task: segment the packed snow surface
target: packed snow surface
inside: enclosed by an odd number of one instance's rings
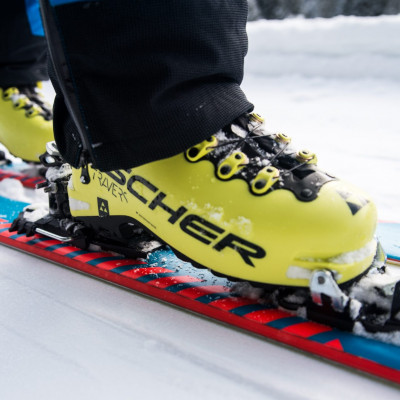
[[[399,62],[400,58],[400,15],[375,18],[339,17],[331,19],[321,19],[305,20],[301,18],[290,19],[283,21],[270,21],[262,20],[251,23],[248,27],[250,50],[247,59],[247,73],[256,73],[261,75],[280,76],[290,74],[303,75],[309,77],[321,76],[326,78],[355,79],[365,78],[392,79],[398,80],[400,76]]]
[[[386,400],[399,399],[398,388],[366,376],[188,313],[6,248],[1,247],[0,278],[0,398],[10,400],[31,399],[89,399],[130,398],[153,399],[332,399],[345,398],[369,400],[382,398]],[[400,220],[399,150],[400,138],[399,110],[400,102],[400,17],[360,18],[339,18],[329,20],[310,20],[260,21],[249,25],[250,46],[243,87],[248,97],[267,121],[267,130],[284,132],[292,136],[295,147],[309,148],[317,153],[321,167],[360,186],[372,194],[378,205],[380,219]],[[9,190],[18,198],[22,192],[15,188]],[[9,187],[7,182],[0,189],[3,193]]]

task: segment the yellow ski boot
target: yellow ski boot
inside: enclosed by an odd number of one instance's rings
[[[21,158],[26,161],[35,162],[39,162],[39,156],[45,152],[47,142],[53,140],[52,115],[51,106],[45,102],[40,92],[41,84],[36,85],[12,87],[4,88],[0,87],[0,141],[13,155]]]
[[[73,169],[68,185],[69,207],[74,221],[91,228],[94,234],[106,241],[125,243],[128,247],[129,232],[133,232],[135,226],[141,226],[172,247],[176,252],[196,265],[204,266],[224,275],[249,281],[280,286],[309,287],[311,282],[324,287],[322,293],[334,291],[330,286],[348,282],[362,274],[371,266],[377,251],[377,244],[374,238],[376,223],[376,207],[368,196],[352,186],[318,169],[316,155],[307,150],[297,151],[290,146],[290,138],[284,134],[267,134],[262,127],[262,119],[256,113],[241,117],[208,139],[173,157],[154,162],[129,170],[101,172],[88,166],[80,170]]]

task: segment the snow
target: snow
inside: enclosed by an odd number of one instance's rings
[[[85,210],[89,210],[90,208],[90,204],[81,200],[70,198],[69,201],[70,209],[74,211]]]
[[[34,222],[46,216],[49,212],[48,202],[46,203],[36,203],[31,204],[24,208],[24,219],[29,222]]]
[[[330,262],[340,264],[349,264],[359,262],[365,259],[370,256],[375,255],[377,247],[377,241],[374,239],[368,243],[360,249],[353,251],[341,254],[328,260]]]
[[[345,398],[369,400],[380,398],[397,399],[399,394],[397,387],[226,326],[176,309],[170,306],[1,246],[0,288],[0,398],[9,400],[30,399],[101,399],[118,398],[167,399],[330,399]],[[400,161],[399,157],[400,125],[398,120],[400,100],[400,20],[398,16],[373,18],[340,17],[329,20],[310,20],[258,21],[249,25],[250,52],[246,64],[246,76],[243,87],[248,97],[266,119],[267,130],[289,133],[296,148],[309,148],[317,153],[320,166],[338,176],[344,177],[372,194],[377,202],[380,219],[400,220],[399,186]],[[22,195],[20,189],[13,188],[15,197]],[[9,190],[7,181],[0,190]]]
[[[380,291],[388,295],[393,294],[395,282],[399,280],[399,268],[388,268],[384,275],[378,274],[369,274],[362,279],[360,281],[352,290],[351,296],[368,303],[376,304],[383,309],[390,310],[390,299],[379,296],[379,293],[374,290],[369,290],[373,287],[380,288]],[[400,342],[398,342],[400,346]]]
[[[24,188],[21,182],[18,181],[13,179],[8,178],[1,181],[0,182],[0,194],[11,199],[19,200],[23,202],[30,202],[30,198],[27,192]]]
[[[354,332],[361,336],[364,336],[368,338],[375,337],[384,342],[392,343],[395,342],[400,343],[400,333],[398,332],[390,332],[388,333],[382,332],[374,334],[367,332],[361,323],[356,323],[354,328]]]
[[[41,191],[32,192],[32,190],[23,187],[22,183],[14,179],[8,178],[0,181],[0,195],[6,197],[10,199],[17,200],[28,203],[38,202],[42,202],[47,201],[47,196]]]
[[[46,172],[46,177],[48,181],[53,182],[66,178],[72,174],[72,169],[70,165],[68,164],[64,164],[59,167],[49,167]]]
[[[310,77],[319,76],[344,79],[374,78],[399,79],[400,75],[399,63],[400,53],[400,15],[375,18],[340,17],[329,19],[321,19],[305,20],[301,18],[294,18],[281,21],[270,21],[262,20],[251,23],[248,28],[250,50],[247,60],[247,72],[273,76],[280,76],[288,74],[304,75]]]
[[[312,271],[308,269],[302,267],[296,266],[290,266],[287,270],[286,276],[289,278],[294,279],[310,279],[311,277]]]

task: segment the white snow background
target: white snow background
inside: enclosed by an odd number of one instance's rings
[[[0,400],[34,399],[204,399],[379,399],[399,399],[398,387],[302,353],[188,313],[1,246],[0,277]],[[309,148],[317,153],[321,167],[362,187],[372,194],[377,202],[381,219],[400,221],[400,156],[400,16],[371,18],[339,17],[329,20],[307,20],[299,18],[280,21],[257,21],[248,25],[250,47],[246,63],[243,87],[248,97],[267,121],[268,130],[282,131],[292,136],[295,147]],[[10,182],[0,184],[0,192],[29,197]]]

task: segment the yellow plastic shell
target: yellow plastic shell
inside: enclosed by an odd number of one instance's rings
[[[289,144],[291,142],[291,138],[287,135],[283,133],[277,133],[275,137],[275,140],[280,143]]]
[[[254,122],[256,122],[262,124],[265,122],[265,119],[260,115],[254,112],[250,114],[250,119]]]
[[[218,177],[223,180],[227,180],[231,178],[249,162],[248,157],[242,152],[238,151],[234,152],[219,165],[217,172]]]
[[[267,166],[262,169],[253,180],[251,183],[251,188],[253,192],[258,195],[265,194],[279,179],[280,173],[278,169],[272,166]]]
[[[186,151],[186,156],[190,162],[196,162],[198,161],[213,150],[218,143],[218,141],[216,137],[215,136],[211,136],[210,138],[204,141],[199,144],[192,147]]]
[[[39,162],[39,156],[45,152],[46,148],[46,143],[53,140],[53,130],[52,121],[45,120],[40,114],[41,110],[40,107],[34,105],[26,111],[23,107],[29,103],[29,99],[22,97],[14,103],[12,100],[13,95],[18,94],[18,89],[14,88],[9,88],[6,90],[0,88],[0,142],[6,146],[10,153],[27,161]]]
[[[306,287],[309,283],[309,276],[314,269],[327,268],[333,271],[338,283],[347,282],[364,272],[370,265],[374,256],[374,248],[366,246],[373,240],[376,223],[376,208],[365,193],[342,181],[331,181],[323,185],[316,199],[309,202],[299,201],[291,191],[284,189],[272,191],[262,196],[256,196],[249,191],[247,182],[241,179],[223,180],[215,178],[213,164],[205,160],[195,163],[188,162],[183,153],[170,158],[150,163],[129,171],[116,171],[108,174],[89,167],[91,181],[88,185],[81,182],[80,171],[74,169],[69,187],[72,215],[76,217],[99,216],[99,200],[107,200],[109,215],[125,215],[139,222],[175,249],[202,265],[222,274],[246,280],[271,284]],[[352,193],[352,198],[360,199],[360,209],[355,213],[340,193]],[[252,266],[241,256],[240,249],[249,254],[253,253],[252,246],[257,246],[265,252],[264,256],[249,256]],[[240,238],[225,246],[229,237]]]
[[[297,153],[296,157],[298,161],[309,164],[317,164],[317,158],[316,154],[308,150],[302,150]]]

